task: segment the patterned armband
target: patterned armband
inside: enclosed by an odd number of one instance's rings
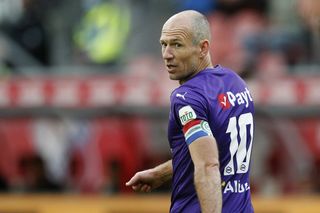
[[[207,121],[201,120],[193,120],[184,125],[183,130],[186,142],[189,145],[194,141],[199,138],[204,136],[208,136],[212,135],[212,134],[211,130]]]

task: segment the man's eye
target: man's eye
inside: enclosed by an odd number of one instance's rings
[[[165,43],[161,43],[162,48],[163,47],[166,47],[168,45]]]
[[[183,46],[181,44],[177,43],[175,43],[175,47],[178,47],[176,48]]]

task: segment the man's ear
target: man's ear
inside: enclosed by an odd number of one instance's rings
[[[203,58],[207,56],[207,55],[210,50],[210,44],[208,40],[206,38],[204,41],[203,39],[200,43],[200,57]]]

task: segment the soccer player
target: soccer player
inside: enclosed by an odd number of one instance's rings
[[[226,212],[249,213],[254,211],[251,202],[249,178],[250,160],[253,138],[253,117],[254,109],[252,97],[244,81],[234,72],[220,65],[213,66],[211,60],[209,52],[211,39],[209,24],[205,16],[198,12],[190,10],[178,13],[167,20],[163,26],[160,41],[162,48],[162,54],[170,79],[179,81],[180,86],[171,93],[171,104],[168,129],[168,138],[172,154],[172,159],[154,168],[138,172],[125,184],[136,191],[149,192],[164,183],[172,179],[171,213],[199,213]]]

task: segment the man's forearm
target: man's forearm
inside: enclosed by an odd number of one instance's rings
[[[152,169],[155,173],[162,181],[164,183],[170,180],[171,180],[173,172],[172,161],[173,160],[170,160],[164,163],[159,165]]]
[[[197,193],[200,204],[201,205],[202,213],[221,213],[222,204],[221,181],[219,169],[214,167],[208,167],[206,168],[195,168],[195,171],[194,180]]]

